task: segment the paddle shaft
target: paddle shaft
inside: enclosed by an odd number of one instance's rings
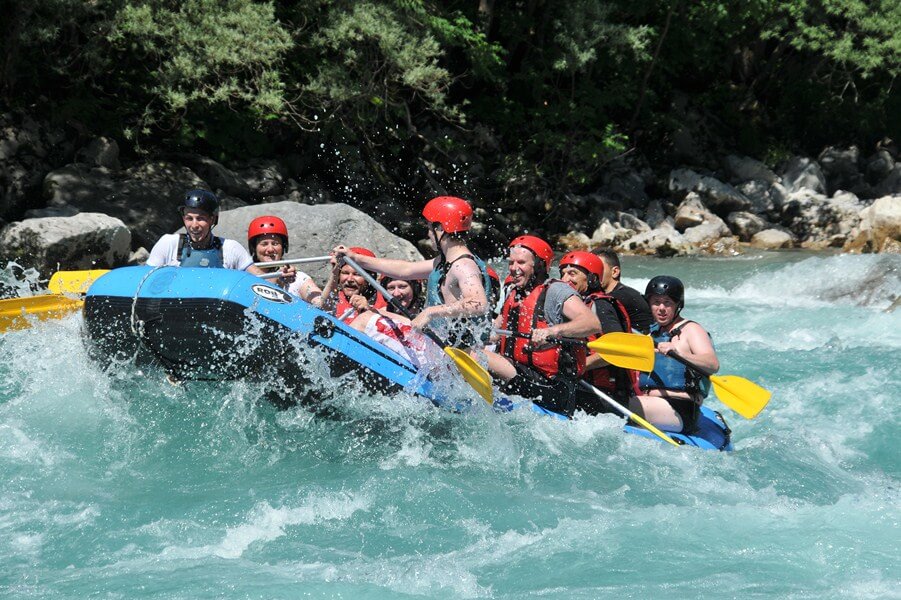
[[[322,256],[303,258],[288,259],[268,262],[257,262],[253,265],[261,268],[266,267],[278,267],[290,265],[320,262],[324,262],[329,260],[333,257],[327,255],[326,256]]]
[[[504,336],[509,336],[518,337],[524,339],[531,339],[531,334],[502,329],[494,329],[493,331],[498,334]],[[583,339],[567,337],[555,337],[550,339],[561,342],[577,344],[587,344],[587,341]]]
[[[580,384],[583,388],[592,392],[603,400],[625,417],[633,420],[652,433],[666,442],[678,447],[680,445],[672,439],[672,438],[644,419],[620,404],[608,395],[594,386],[583,380],[580,380]]]

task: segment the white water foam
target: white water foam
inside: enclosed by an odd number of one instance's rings
[[[217,543],[200,546],[168,545],[159,556],[165,560],[198,559],[212,556],[227,559],[239,559],[253,544],[270,542],[286,535],[288,530],[293,526],[314,524],[326,521],[350,519],[357,511],[368,511],[372,502],[367,495],[362,493],[324,493],[310,495],[298,506],[273,507],[270,503],[265,501],[257,503],[247,514],[243,523],[227,528],[221,540]]]
[[[881,309],[889,307],[901,294],[901,255],[837,255],[825,257],[815,256],[793,263],[762,266],[757,272],[744,277],[736,284],[693,285],[692,278],[685,277],[687,303],[697,300],[715,303],[725,302],[732,306],[737,300],[745,304],[778,307],[814,307],[826,305],[866,306]],[[643,292],[649,280],[625,278],[623,282]],[[705,266],[716,267],[714,263]]]

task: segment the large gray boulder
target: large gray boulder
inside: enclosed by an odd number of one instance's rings
[[[0,256],[7,260],[14,260],[24,267],[32,267],[45,274],[61,269],[109,268],[123,264],[128,261],[131,245],[131,233],[121,220],[100,213],[81,213],[70,217],[52,217],[29,219],[7,225],[0,234]]]
[[[77,151],[75,156],[76,162],[112,170],[119,170],[121,166],[119,159],[119,148],[117,142],[112,139],[104,137],[99,137],[93,139],[84,147]]]
[[[709,221],[686,229],[683,233],[683,239],[694,246],[701,247],[709,247],[712,243],[724,238],[732,237],[731,232],[723,220],[716,216],[715,220]]]
[[[732,232],[739,237],[741,241],[748,242],[757,233],[773,226],[760,216],[749,212],[738,211],[729,214],[726,220]]]
[[[75,163],[49,173],[44,180],[44,195],[50,208],[60,209],[71,207],[81,212],[99,212],[118,218],[130,228],[137,246],[151,247],[160,236],[178,227],[181,221],[177,208],[187,190],[207,187],[206,183],[188,168],[165,161],[152,161],[137,165],[122,171],[117,171]]]
[[[801,239],[803,246],[814,249],[829,247],[841,247],[846,241],[851,231],[858,223],[863,205],[855,195],[848,192],[839,192],[831,199],[807,189],[803,189],[789,195],[788,199],[783,207],[782,222]]]
[[[236,171],[237,175],[244,181],[250,190],[250,197],[244,198],[250,201],[259,201],[266,197],[278,195],[284,193],[286,181],[289,177],[286,171],[278,161],[272,160],[258,160],[239,167]]]
[[[727,155],[723,161],[724,166],[731,178],[733,183],[739,183],[749,181],[760,181],[770,184],[779,182],[779,177],[767,166],[763,163],[749,157],[733,155]]]
[[[804,189],[825,195],[827,192],[827,185],[825,175],[817,162],[807,157],[793,157],[786,166],[782,178],[782,182],[790,194]]]
[[[748,209],[751,203],[749,199],[731,185],[720,181],[710,176],[701,175],[689,169],[676,169],[670,172],[668,187],[678,200],[684,199],[689,193],[694,192],[700,196],[708,208],[719,215],[724,216],[731,212]]]
[[[242,199],[250,198],[253,192],[249,185],[240,175],[216,161],[208,157],[196,154],[181,153],[172,155],[174,159],[187,166],[202,179],[206,182],[209,188],[221,196],[231,196]]]
[[[208,157],[190,153],[176,153],[171,155],[173,159],[187,166],[207,183],[210,189],[224,197],[233,197],[249,203],[260,203],[270,197],[291,194],[290,176],[284,166],[276,160],[260,160],[246,163],[230,168]]]
[[[607,213],[595,229],[589,241],[591,246],[613,247],[637,234],[651,231],[651,227],[645,222],[632,214],[618,211],[614,213]]]
[[[844,251],[855,252],[882,252],[892,248],[896,248],[901,239],[901,194],[877,199],[873,204],[861,210],[859,214],[860,219],[858,224],[849,235],[844,247]]]
[[[752,247],[763,249],[774,249],[791,248],[793,245],[793,238],[790,233],[776,229],[767,229],[754,234],[750,243]]]
[[[649,255],[664,257],[692,254],[696,251],[675,228],[670,220],[666,220],[656,229],[633,236],[616,247],[617,251],[628,254]]]
[[[853,145],[848,148],[827,147],[822,151],[817,160],[825,177],[827,185],[827,192],[831,195],[837,190],[850,190],[855,188],[863,182],[863,176],[860,169],[860,153],[858,147]]]
[[[648,205],[645,211],[644,220],[650,228],[655,229],[659,227],[666,219],[667,215],[664,209],[663,204],[660,200],[652,200]]]
[[[713,244],[722,238],[731,237],[731,232],[725,222],[718,216],[706,208],[697,194],[691,191],[677,209],[674,219],[674,225],[682,234],[684,240],[693,246],[713,251]]]
[[[306,205],[288,201],[248,206],[222,212],[218,225],[213,231],[219,236],[234,239],[246,245],[248,226],[255,217],[273,215],[285,220],[289,234],[289,258],[327,255],[337,244],[370,248],[377,256],[410,260],[422,260],[422,256],[411,243],[394,235],[368,215],[345,204]],[[321,285],[328,276],[328,263],[297,266],[299,269],[311,275]]]
[[[875,186],[874,191],[877,197],[881,197],[901,194],[901,163],[895,163],[887,175]]]
[[[599,193],[616,201],[626,208],[645,208],[650,200],[645,190],[645,181],[638,172],[629,170],[622,172],[613,172],[605,176]]]
[[[879,149],[869,159],[866,164],[865,173],[871,183],[879,183],[891,174],[895,166],[895,161],[890,152],[885,149]]]
[[[760,215],[764,215],[771,218],[777,218],[781,208],[789,193],[780,182],[769,183],[759,180],[751,180],[738,184],[737,189],[751,202],[746,211]]]
[[[698,194],[691,191],[677,208],[674,218],[674,224],[677,230],[684,232],[687,228],[699,225],[716,217],[704,204]]]

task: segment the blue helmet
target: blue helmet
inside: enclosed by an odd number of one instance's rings
[[[649,304],[651,295],[659,295],[668,297],[677,303],[678,311],[684,307],[684,284],[677,278],[672,276],[660,275],[652,278],[647,285],[644,297]]]
[[[207,190],[199,189],[195,189],[187,192],[182,202],[179,207],[179,211],[183,213],[187,209],[191,209],[200,210],[212,216],[219,215],[220,203],[217,197],[214,193]]]

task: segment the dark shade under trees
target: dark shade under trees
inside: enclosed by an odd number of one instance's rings
[[[872,144],[878,138],[900,135],[901,102],[895,86],[901,63],[901,3],[890,0],[518,0],[447,0],[319,0],[264,2],[245,0],[27,0],[8,0],[4,3],[0,96],[7,106],[89,125],[90,130],[131,142],[131,152],[191,149],[225,160],[294,152],[308,157],[306,169],[336,183],[361,178],[391,194],[419,198],[427,191],[470,189],[499,206],[514,202],[547,206],[569,193],[592,189],[611,160],[636,151],[659,160],[673,160],[673,134],[698,120],[722,147],[774,160],[788,152],[815,152],[828,143]],[[338,166],[324,147],[355,156]]]

